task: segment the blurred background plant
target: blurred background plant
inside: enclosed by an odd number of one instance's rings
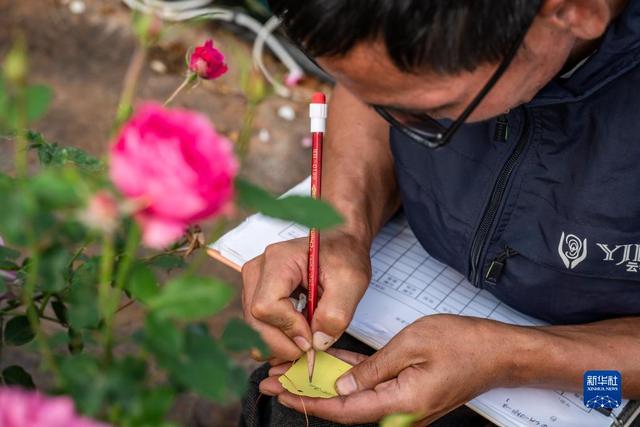
[[[0,133],[14,143],[13,173],[0,173],[0,363],[4,349],[21,346],[38,355],[37,375],[47,379],[38,385],[48,394],[71,396],[79,413],[119,426],[170,426],[167,415],[179,393],[190,392],[224,403],[239,399],[247,384],[246,372],[234,359],[241,352],[269,354],[258,334],[237,318],[229,320],[221,331],[211,332],[205,321],[225,307],[234,297],[235,289],[217,278],[196,273],[206,257],[206,245],[218,237],[229,221],[255,211],[322,229],[337,225],[341,219],[329,205],[307,198],[281,199],[243,179],[235,178],[234,162],[242,164],[247,154],[257,107],[280,86],[268,84],[249,60],[230,58],[229,68],[238,67],[246,102],[242,126],[234,142],[235,154],[223,148],[229,142],[215,131],[203,115],[155,106],[154,129],[149,130],[149,114],[137,110],[137,86],[150,52],[168,30],[156,8],[166,6],[155,0],[132,5],[146,14],[136,13],[132,23],[138,42],[126,73],[110,137],[105,135],[105,141],[115,141],[110,156],[92,156],[80,148],[49,142],[45,132],[36,131],[31,124],[46,113],[54,95],[49,87],[33,82],[29,66],[28,34],[18,34],[4,60],[0,80]],[[149,218],[167,220],[168,213],[154,205],[159,193],[168,200],[189,202],[185,189],[192,191],[198,205],[197,212],[177,219],[184,233],[157,251],[141,244],[141,239],[148,243]],[[0,391],[15,387],[34,388],[35,382],[29,368],[18,363],[2,368]],[[139,305],[145,321],[130,334],[119,334],[114,325],[121,311],[132,304]],[[116,152],[122,144],[131,146],[137,161],[125,162],[136,182],[125,185],[127,168],[115,172]],[[205,76],[193,77],[195,69],[188,69],[193,49],[185,54],[183,98]],[[187,154],[183,171],[173,170],[176,137]],[[260,17],[267,13],[261,1],[248,1],[253,16]],[[183,175],[181,185],[177,186],[162,174]],[[152,175],[155,185],[141,186],[138,177]],[[230,197],[230,204],[211,206],[212,199]],[[229,181],[227,196],[219,174],[223,168]],[[208,219],[210,234],[205,237],[198,222]],[[141,160],[146,158],[155,161],[153,171]],[[1,412],[17,410],[15,405],[2,405]],[[211,192],[211,183],[220,183],[219,192]],[[38,165],[29,162],[30,153],[36,154]],[[163,154],[155,148],[174,146]],[[204,128],[209,140],[199,140]],[[23,399],[19,393],[13,393],[13,401]],[[176,113],[190,120],[175,120]],[[203,152],[216,155],[209,160]]]

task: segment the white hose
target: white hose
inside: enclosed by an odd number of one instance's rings
[[[284,97],[290,97],[292,93],[288,88],[274,78],[264,66],[263,55],[264,45],[266,44],[277,58],[283,63],[288,70],[288,79],[299,80],[304,76],[304,71],[291,56],[272,33],[280,24],[280,20],[275,17],[270,18],[265,25],[246,14],[219,7],[206,7],[212,0],[185,0],[170,2],[159,0],[121,0],[132,9],[147,14],[154,14],[164,20],[171,21],[185,21],[197,18],[206,18],[231,22],[248,29],[257,35],[253,45],[252,56],[256,65],[274,88],[278,95]]]

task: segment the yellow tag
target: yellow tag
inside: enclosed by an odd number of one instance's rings
[[[339,396],[334,387],[336,380],[350,369],[351,365],[325,352],[316,352],[316,357],[313,377],[311,384],[308,380],[308,376],[307,359],[306,354],[295,362],[286,373],[279,377],[279,381],[285,389],[294,394],[310,397],[321,398],[329,398]]]

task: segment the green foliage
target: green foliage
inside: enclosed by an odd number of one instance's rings
[[[30,82],[26,43],[18,42],[5,61],[0,77],[0,136],[15,137],[15,177],[0,173],[0,233],[7,246],[0,246],[0,270],[12,272],[9,280],[0,277],[0,346],[25,346],[20,351],[39,352],[41,363],[38,369],[51,379],[51,393],[70,395],[81,412],[123,427],[171,427],[166,415],[179,393],[194,393],[222,402],[238,398],[244,393],[247,382],[245,370],[233,362],[234,353],[255,350],[268,356],[268,349],[257,333],[239,319],[230,320],[219,338],[211,335],[204,321],[224,308],[234,295],[233,288],[218,280],[189,273],[166,279],[168,273],[187,267],[185,257],[178,255],[187,238],[159,254],[140,249],[133,208],[138,201],[118,204],[120,219],[114,227],[89,229],[86,223],[88,202],[97,191],[111,188],[104,162],[82,150],[47,141],[41,133],[29,130],[30,124],[44,116],[53,99],[51,88]],[[296,196],[279,199],[245,181],[237,180],[238,195],[241,206],[275,217],[322,229],[337,225],[342,221],[336,211],[324,202]],[[117,311],[136,301],[144,317],[144,328],[131,334],[115,334]],[[244,84],[252,109],[271,92],[259,74],[249,74],[247,66]],[[136,22],[136,31],[143,45],[153,44],[162,33],[157,21],[150,17],[140,17]],[[2,383],[32,388],[34,384],[30,374],[17,364],[1,370]],[[119,102],[117,121],[130,116],[132,91]],[[27,154],[30,150],[38,155],[39,168],[29,167]],[[254,109],[245,118],[242,135],[251,135],[251,118]],[[60,323],[54,330],[41,326],[42,320]],[[133,89],[136,81],[130,81],[126,87]],[[258,11],[261,3],[253,2]]]
[[[301,196],[288,196],[281,198],[277,198],[260,188],[252,184],[245,180],[236,179],[236,187],[238,194],[238,200],[241,205],[248,209],[254,210],[275,218],[293,221],[308,227],[314,227],[320,229],[325,229],[337,226],[342,223],[342,218],[330,205],[323,201]]]
[[[63,166],[69,164],[73,165],[86,172],[98,172],[104,170],[104,164],[98,159],[90,155],[83,150],[73,147],[63,147],[55,143],[50,143],[45,140],[42,134],[30,131],[27,136],[30,143],[30,148],[36,150],[39,160],[43,166]]]
[[[44,291],[50,293],[62,291],[67,286],[68,276],[68,267],[71,257],[67,250],[60,246],[55,246],[43,251],[39,267],[38,278],[39,287]]]
[[[26,106],[25,117],[28,122],[34,121],[42,117],[46,112],[53,98],[53,92],[49,87],[42,85],[33,85],[25,87],[23,97],[24,95]],[[17,130],[18,124],[18,116],[17,103],[15,97],[16,95],[9,92],[7,85],[0,78],[0,125],[0,129],[4,128],[7,131],[13,131]]]
[[[169,281],[159,294],[148,300],[149,307],[154,314],[162,318],[170,318],[184,320],[196,320],[216,313],[228,303],[233,295],[233,291],[231,287],[213,278],[208,278],[189,275],[184,275]]]
[[[265,343],[262,340],[259,334],[244,322],[238,319],[231,319],[226,325],[221,338],[222,345],[228,350],[234,352],[257,349],[263,357],[269,356],[269,350]]]
[[[161,254],[152,258],[152,259],[148,261],[149,265],[168,271],[185,268],[187,265],[185,261],[181,256],[174,254],[170,254]]]
[[[26,315],[19,315],[11,319],[6,323],[4,331],[4,342],[8,345],[19,346],[29,343],[35,336],[35,334]]]
[[[3,380],[5,385],[15,385],[31,389],[35,388],[35,385],[31,376],[25,369],[20,366],[16,365],[12,365],[5,368],[2,372],[1,376]]]
[[[152,270],[146,265],[142,263],[137,263],[133,268],[128,282],[126,288],[134,298],[144,303],[146,303],[159,294],[159,290],[157,280]]]
[[[97,291],[96,287],[98,280],[98,258],[92,258],[92,259],[80,265],[74,272],[71,282],[71,286],[69,294],[68,319],[69,323],[74,329],[79,330],[85,328],[96,328],[100,319],[97,302]]]

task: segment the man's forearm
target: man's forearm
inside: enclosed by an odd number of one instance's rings
[[[623,396],[627,398],[636,399],[640,398],[640,317],[627,317],[580,325],[535,327],[537,328],[506,326],[511,331],[505,335],[511,355],[506,357],[511,360],[509,368],[511,380],[505,385],[514,386],[536,386],[567,390],[582,391],[584,372],[588,370],[618,370],[622,373]]]
[[[373,111],[340,86],[336,86],[330,101],[327,136],[324,149],[323,190],[323,197],[337,208],[345,218],[344,230],[369,243],[382,226],[399,207],[399,200],[391,153],[388,140],[388,125]]]

